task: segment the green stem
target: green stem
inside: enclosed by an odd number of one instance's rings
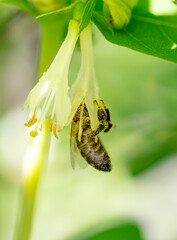
[[[21,214],[19,220],[19,224],[17,227],[17,232],[15,238],[17,240],[29,240],[31,235],[31,231],[32,227],[34,214],[35,210],[35,205],[37,193],[43,170],[47,161],[49,153],[50,145],[50,137],[49,132],[47,128],[47,124],[44,124],[43,129],[40,137],[39,135],[37,139],[32,140],[27,150],[27,152],[25,158],[25,166],[24,173],[23,184],[22,188],[23,194],[21,209]]]
[[[30,240],[32,231],[34,215],[35,215],[35,208],[37,195],[41,180],[42,174],[48,159],[50,146],[51,136],[48,130],[49,127],[47,123],[44,123],[42,130],[36,138],[32,140],[31,144],[28,149],[25,160],[25,165],[22,189],[22,201],[20,205],[20,210],[19,217],[15,231],[14,240]],[[39,75],[46,71],[56,54],[64,38],[66,25],[70,19],[65,17],[61,14],[58,15],[50,17],[43,22],[41,20],[42,30],[43,35],[42,38],[43,42],[41,54],[40,67]],[[70,16],[68,13],[68,17]]]

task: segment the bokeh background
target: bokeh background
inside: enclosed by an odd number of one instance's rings
[[[102,240],[106,239],[135,240],[177,240],[177,160],[177,68],[175,64],[139,53],[111,44],[104,39],[94,26],[94,51],[95,67],[101,96],[110,108],[114,127],[109,133],[100,134],[104,144],[112,159],[113,169],[111,173],[102,173],[89,166],[84,170],[78,167],[73,171],[70,163],[69,140],[69,127],[62,132],[59,140],[52,139],[51,153],[49,161],[44,172],[43,181],[38,195],[32,240],[79,240]],[[36,21],[16,8],[5,5],[0,5],[0,240],[13,240],[13,233],[16,226],[16,216],[19,210],[21,179],[24,157],[29,137],[24,125],[28,118],[28,111],[24,112],[21,110],[28,93],[36,81],[40,49],[40,28]],[[70,73],[70,84],[76,78],[80,63],[80,55],[79,48],[76,48],[72,61]]]

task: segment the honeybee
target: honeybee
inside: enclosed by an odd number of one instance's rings
[[[100,124],[98,128],[95,132],[92,131],[90,123],[90,119],[88,111],[85,104],[81,104],[78,108],[72,121],[71,128],[70,149],[71,147],[71,163],[74,169],[76,157],[78,161],[79,159],[76,153],[78,149],[81,155],[86,161],[82,162],[80,162],[81,167],[85,168],[88,162],[91,166],[101,171],[110,172],[111,170],[111,163],[110,158],[103,145],[98,135],[100,131],[104,130],[103,129],[107,131],[110,127],[108,121],[109,123],[110,116],[105,113],[105,117],[100,117]],[[104,127],[104,129],[102,125],[106,126]],[[99,112],[99,107],[98,110]]]

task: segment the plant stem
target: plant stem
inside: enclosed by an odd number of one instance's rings
[[[31,231],[32,227],[34,214],[35,210],[35,204],[37,193],[37,192],[42,174],[44,168],[48,158],[50,146],[50,139],[49,132],[47,128],[47,124],[45,123],[42,131],[38,137],[38,139],[36,139],[32,140],[27,150],[25,158],[24,175],[23,180],[23,184],[22,188],[23,194],[21,209],[21,214],[19,220],[19,224],[17,227],[17,233],[15,237],[16,240],[29,240],[31,235]]]

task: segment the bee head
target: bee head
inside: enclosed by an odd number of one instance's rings
[[[98,120],[101,122],[103,122],[107,120],[107,118],[106,113],[104,109],[98,109],[98,113],[97,111],[98,116]]]

